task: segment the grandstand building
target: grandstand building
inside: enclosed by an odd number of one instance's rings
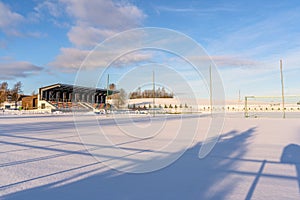
[[[25,99],[26,103],[24,104],[31,105],[26,108],[29,108],[47,110],[57,110],[66,111],[74,109],[90,110],[99,109],[106,109],[110,107],[106,102],[107,95],[110,95],[119,92],[105,89],[93,88],[58,83],[55,84],[39,88],[38,96],[36,101],[35,96],[29,97]]]

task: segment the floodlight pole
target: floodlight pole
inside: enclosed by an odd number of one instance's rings
[[[213,106],[212,97],[212,69],[211,64],[209,68],[210,83],[210,106],[211,110],[210,108],[211,114],[212,117],[212,111],[213,113],[212,109],[213,111],[212,104]]]
[[[107,85],[106,98],[106,104],[108,102],[109,88],[109,73],[107,76]]]
[[[247,103],[248,99],[246,95],[245,98],[245,110],[244,114],[245,118],[248,118],[249,117],[248,112],[248,101]]]
[[[280,60],[280,67],[281,79],[282,93],[282,104],[283,114],[283,118],[286,118],[285,109],[285,105],[284,90],[284,84],[283,75],[282,64],[282,60]]]
[[[153,80],[153,116],[155,116],[155,108],[154,110],[155,104],[155,72],[153,67],[153,78],[152,76]]]

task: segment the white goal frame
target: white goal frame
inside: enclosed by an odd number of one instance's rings
[[[281,113],[282,111],[283,118],[285,118],[285,114],[286,110],[285,101],[286,98],[299,98],[299,102],[296,103],[299,105],[300,105],[300,95],[287,95],[283,97],[281,96],[245,96],[244,116],[245,118],[249,118],[250,117],[249,112],[250,111],[249,104],[249,100],[252,99],[280,99],[280,102],[278,108],[280,108]]]

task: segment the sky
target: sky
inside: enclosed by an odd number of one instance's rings
[[[170,29],[184,34],[199,44],[216,65],[224,86],[226,99],[237,99],[240,91],[242,96],[249,95],[281,95],[279,63],[282,58],[285,89],[286,95],[298,95],[300,91],[300,2],[296,0],[283,1],[275,0],[260,1],[256,0],[235,1],[231,0],[185,0],[154,0],[150,1],[138,0],[93,0],[89,1],[81,0],[47,0],[43,1],[35,0],[0,0],[0,81],[7,81],[11,88],[16,81],[22,81],[24,94],[29,94],[41,87],[59,82],[73,84],[79,68],[89,54],[97,45],[121,32],[136,28],[155,27]],[[144,65],[155,57],[157,62],[158,58],[171,58],[171,56],[156,56],[157,52],[147,52],[143,51],[134,53],[124,58],[122,65],[110,70],[112,82],[128,70],[130,66],[137,66],[139,62]],[[105,54],[100,56],[96,67],[104,69],[100,59],[105,60]],[[157,74],[163,71],[158,64],[155,68]],[[189,71],[183,67],[179,71],[184,74]],[[105,79],[99,86],[105,87]],[[186,75],[187,80],[190,75]],[[192,87],[197,87],[195,83]]]

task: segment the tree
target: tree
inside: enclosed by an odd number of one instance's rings
[[[2,82],[0,86],[0,104],[1,104],[7,100],[8,92],[8,83],[6,82]]]
[[[34,90],[33,90],[31,94],[32,96],[37,95],[39,94]]]
[[[141,94],[142,96],[141,91],[141,87],[138,87],[137,92],[137,98],[141,98]]]
[[[15,101],[15,108],[17,107],[17,103],[19,99],[20,95],[22,92],[22,84],[20,81],[18,82],[14,85],[13,90],[12,88],[10,92],[11,98],[11,99],[14,103]]]
[[[110,83],[112,84],[109,84],[109,90],[115,90],[116,89],[116,85],[114,83]]]
[[[124,89],[121,88],[119,91],[120,92],[112,95],[111,94],[111,99],[113,99],[114,105],[118,108],[126,103],[127,97],[127,95]]]
[[[158,88],[154,91],[151,89],[144,90],[142,91],[141,87],[138,87],[136,91],[129,93],[129,97],[130,99],[147,98],[154,98],[152,97],[161,98],[173,98],[173,93],[170,93],[166,92],[165,88],[163,86],[162,90],[160,87]]]
[[[121,88],[119,93],[118,96],[117,100],[118,104],[118,108],[119,107],[125,104],[127,99],[127,95],[124,89]]]

